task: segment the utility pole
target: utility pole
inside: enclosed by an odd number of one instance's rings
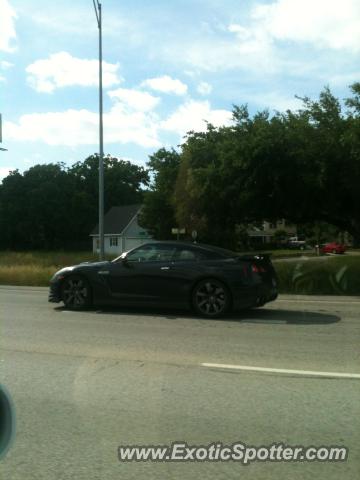
[[[0,113],[0,143],[2,143],[2,116]],[[7,151],[7,149],[2,147],[0,147],[0,151]]]
[[[102,6],[99,0],[93,1],[99,32],[99,248],[99,259],[104,261],[104,164],[103,159],[104,155],[103,146],[103,99],[102,76]]]

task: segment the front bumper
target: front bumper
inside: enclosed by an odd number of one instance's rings
[[[51,281],[50,284],[49,292],[48,301],[52,303],[58,303],[62,301],[61,294],[61,285],[59,281]]]

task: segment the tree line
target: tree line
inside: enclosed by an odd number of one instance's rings
[[[98,221],[98,155],[92,155],[82,162],[78,162],[67,168],[63,163],[35,165],[22,174],[17,170],[13,171],[5,178],[0,186],[0,248],[13,249],[45,249],[90,248],[89,234]],[[149,174],[146,168],[107,155],[104,159],[104,181],[106,186],[105,211],[114,205],[143,203],[143,190],[149,185]]]
[[[321,92],[317,101],[302,97],[302,107],[295,111],[277,112],[272,115],[266,110],[251,116],[246,106],[233,107],[233,126],[216,128],[209,124],[206,132],[189,132],[179,152],[162,149],[150,158],[148,164],[153,180],[149,191],[145,192],[145,205],[142,217],[142,224],[153,232],[156,237],[170,237],[170,225],[184,227],[189,231],[196,230],[201,240],[234,248],[245,234],[247,226],[257,224],[265,219],[273,222],[282,218],[301,226],[305,232],[315,232],[325,228],[350,233],[356,244],[360,244],[360,82],[351,85],[351,96],[342,103],[326,88]]]
[[[350,97],[341,102],[326,87],[320,94],[317,101],[302,97],[302,107],[295,111],[277,112],[271,115],[266,109],[251,116],[246,106],[233,106],[233,125],[216,128],[209,123],[205,132],[189,132],[178,150],[162,148],[149,157],[145,168],[107,155],[104,160],[105,188],[105,211],[115,205],[140,203],[144,205],[139,222],[157,239],[174,238],[170,231],[174,227],[185,228],[188,233],[196,229],[200,241],[236,248],[245,239],[248,225],[258,225],[264,220],[274,221],[283,218],[302,227],[304,231],[318,230],[329,224],[334,231],[348,231],[356,244],[360,244],[360,82],[350,86]],[[0,185],[0,248],[21,249],[89,248],[89,234],[98,220],[98,155],[94,155],[69,167],[62,163],[37,165],[22,173],[17,170],[10,172]]]

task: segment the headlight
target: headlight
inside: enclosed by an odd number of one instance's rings
[[[66,268],[61,269],[54,274],[51,280],[60,280],[65,277],[66,274],[74,269],[74,267],[64,267]]]

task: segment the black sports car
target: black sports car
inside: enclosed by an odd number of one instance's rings
[[[49,302],[63,302],[67,308],[79,309],[93,305],[107,305],[142,306],[146,305],[184,308],[191,308],[200,315],[213,318],[220,317],[234,308],[245,308],[261,306],[277,297],[277,280],[270,258],[266,255],[240,255],[225,249],[206,245],[181,242],[152,242],[143,245],[123,254],[112,261],[85,263],[61,269],[51,278]]]

